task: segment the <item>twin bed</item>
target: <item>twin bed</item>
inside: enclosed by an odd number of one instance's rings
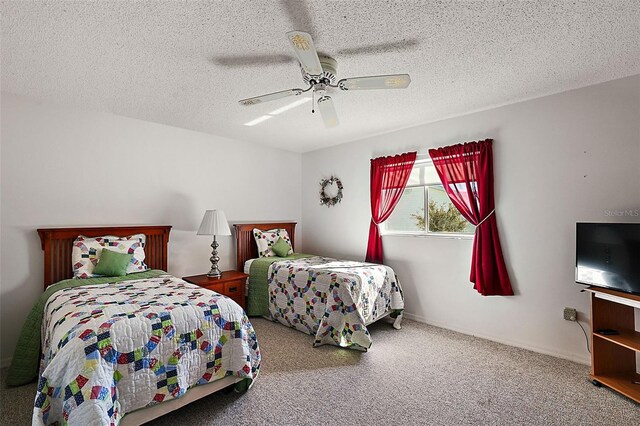
[[[38,356],[41,352],[38,388],[34,405],[33,424],[141,424],[230,385],[235,385],[237,390],[247,389],[259,373],[261,356],[254,330],[242,308],[230,298],[194,285],[167,274],[167,248],[170,226],[152,227],[80,228],[46,229],[38,230],[45,256],[44,273],[45,291],[29,316],[21,334],[7,382],[15,385],[31,381],[37,371]],[[71,254],[75,239],[80,235],[95,237],[107,235],[125,237],[134,234],[145,234],[145,260],[149,270],[120,277],[73,279]]]
[[[314,346],[329,344],[365,351],[372,345],[371,337],[367,329],[368,325],[389,315],[395,318],[393,327],[400,328],[404,306],[402,291],[393,270],[389,266],[341,260],[327,257],[299,254],[283,257],[258,257],[258,251],[254,236],[256,230],[263,231],[280,229],[285,230],[291,240],[291,247],[294,248],[295,222],[278,222],[280,223],[235,224],[237,247],[237,269],[249,274],[247,313],[251,316],[259,315],[314,336]]]
[[[40,370],[33,418],[34,424],[68,423],[87,424],[98,419],[107,424],[138,424],[146,422],[230,385],[235,385],[237,390],[246,390],[259,373],[261,356],[257,338],[245,311],[230,298],[185,282],[166,273],[169,226],[38,229],[45,257],[44,270],[45,291],[29,316],[16,350],[11,371],[14,383],[31,381],[40,355]],[[298,254],[277,258],[259,258],[252,230],[286,229],[294,246],[295,222],[280,223],[236,224],[237,262],[239,271],[250,262],[249,303],[254,298],[269,308],[262,315],[315,336],[314,345],[330,344],[367,351],[372,342],[365,326],[388,315],[396,316],[395,327],[399,329],[403,305],[401,289],[392,270],[388,267]],[[120,277],[71,279],[71,250],[77,235],[96,237],[106,235],[123,237],[140,233],[146,235],[145,261],[150,270]],[[251,292],[254,282],[260,282],[267,293],[257,295]]]

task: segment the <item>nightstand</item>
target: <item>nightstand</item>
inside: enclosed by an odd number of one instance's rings
[[[182,279],[188,282],[224,295],[230,297],[244,309],[245,307],[245,286],[246,280],[249,275],[236,271],[223,271],[221,278],[212,278],[207,276],[206,274],[193,276],[183,277]]]

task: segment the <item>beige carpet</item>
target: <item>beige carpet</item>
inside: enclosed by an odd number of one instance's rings
[[[330,424],[381,425],[404,424],[459,425],[640,425],[640,405],[604,388],[596,388],[589,382],[587,366],[491,342],[435,327],[405,320],[402,331],[395,331],[388,322],[370,326],[374,344],[368,354],[331,347],[312,348],[310,336],[262,319],[253,319],[263,354],[261,374],[253,387],[244,396],[233,393],[212,395],[157,420],[153,424],[170,425],[191,423],[195,425],[311,425]],[[0,424],[30,424],[35,385],[6,389],[3,370],[0,393],[1,413]]]

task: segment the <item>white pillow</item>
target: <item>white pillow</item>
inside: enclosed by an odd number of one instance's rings
[[[77,237],[73,244],[72,257],[73,272],[75,278],[87,278],[94,277],[93,271],[100,258],[103,248],[107,247],[114,252],[134,254],[127,268],[127,274],[144,271],[148,269],[147,265],[143,262],[145,258],[144,247],[147,237],[143,234],[137,234],[126,237],[107,236],[91,238],[81,235]]]
[[[253,233],[258,250],[259,257],[275,257],[276,255],[271,248],[278,240],[280,237],[291,245],[291,242],[288,233],[285,229],[275,229],[264,231],[254,228]],[[292,247],[287,254],[288,255],[294,254]]]

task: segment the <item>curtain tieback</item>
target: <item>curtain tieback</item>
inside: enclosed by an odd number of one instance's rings
[[[489,217],[495,213],[495,209],[493,209],[490,213],[486,215],[484,219],[483,219],[476,225],[476,229],[478,229],[480,225],[486,221]]]

